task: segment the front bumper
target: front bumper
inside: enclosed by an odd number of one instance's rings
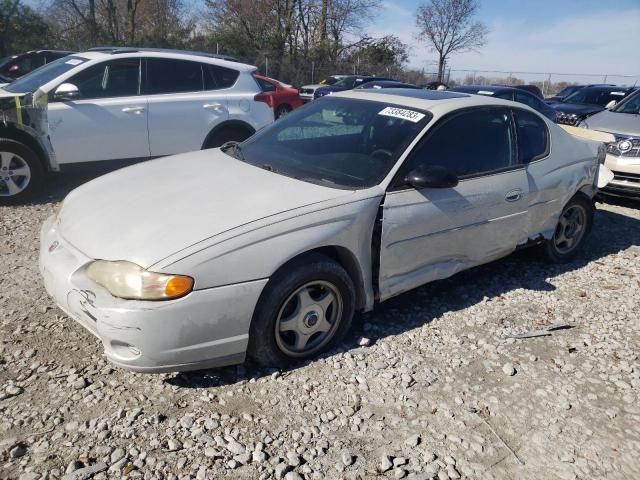
[[[605,187],[601,189],[603,193],[627,197],[640,197],[640,157],[634,157],[616,156],[607,154],[605,164],[613,173],[614,177]]]
[[[87,277],[86,268],[92,259],[85,256],[62,238],[57,232],[54,218],[50,217],[42,226],[40,248],[40,269],[46,289],[62,310],[101,340],[106,357],[114,364],[135,371],[150,373],[191,370],[242,363],[245,357],[250,323],[257,300],[267,280],[259,280],[238,284],[194,291],[182,298],[168,301],[148,301],[126,300],[115,297]]]

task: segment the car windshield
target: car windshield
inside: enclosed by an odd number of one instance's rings
[[[11,84],[4,87],[5,90],[14,93],[24,93],[33,92],[42,86],[81,64],[89,60],[87,58],[75,56],[61,58],[43,66],[20,78],[12,82]]]
[[[564,99],[563,103],[574,104],[605,106],[612,100],[618,101],[622,99],[625,94],[624,90],[617,90],[597,88],[590,88],[586,87],[570,95]]]
[[[558,97],[566,97],[574,93],[582,88],[583,87],[575,86],[568,86],[555,95]]]
[[[329,77],[321,81],[320,84],[325,85],[332,85],[338,82],[339,80],[340,79],[332,76]]]
[[[225,149],[227,153],[246,162],[283,175],[312,183],[343,189],[359,189],[374,186],[384,179],[408,145],[423,128],[432,117],[429,112],[382,102],[331,97],[325,97],[289,114],[234,148]]]
[[[346,89],[353,89],[356,83],[357,77],[348,77],[340,80],[333,85],[336,87],[338,87]]]
[[[640,89],[632,95],[628,97],[617,105],[611,110],[614,112],[620,113],[635,114],[640,114]]]

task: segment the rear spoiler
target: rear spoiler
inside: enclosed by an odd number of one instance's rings
[[[570,134],[574,136],[582,139],[589,140],[606,143],[614,142],[616,137],[612,134],[596,130],[592,130],[561,124],[557,124],[562,128]]]

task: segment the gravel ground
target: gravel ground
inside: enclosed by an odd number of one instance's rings
[[[262,370],[250,365],[185,374],[140,375],[113,368],[105,361],[98,341],[59,310],[45,294],[37,269],[39,226],[65,192],[86,178],[55,181],[53,195],[27,207],[0,207],[0,478],[40,479],[137,478],[331,479],[336,478],[541,479],[640,479],[640,204],[598,204],[595,226],[582,259],[564,266],[548,266],[531,252],[520,252],[508,258],[410,292],[381,305],[374,313],[360,316],[347,343],[320,359],[285,371]],[[567,322],[572,328],[554,330],[550,336],[516,340],[508,335],[545,328],[557,322]]]

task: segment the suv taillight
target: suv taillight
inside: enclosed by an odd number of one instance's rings
[[[272,96],[266,93],[260,93],[256,95],[255,94],[254,100],[260,102],[266,103],[269,107],[273,108],[273,101]]]

